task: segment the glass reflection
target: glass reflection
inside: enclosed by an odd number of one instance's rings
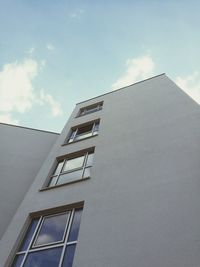
[[[86,168],[85,167],[83,178],[87,178],[90,177],[90,167]]]
[[[45,245],[43,244],[48,244],[60,241],[64,238],[63,237],[64,232],[68,217],[69,216],[68,213],[63,213],[65,214],[55,215],[57,216],[46,217],[43,222],[42,227],[41,227],[38,235],[36,240],[35,241],[34,246]]]
[[[62,248],[54,248],[52,249],[51,249],[39,251],[29,253],[27,258],[23,267],[58,267],[62,250]]]
[[[94,135],[98,134],[99,128],[99,123],[95,123],[95,126],[93,131],[93,135]]]
[[[68,237],[68,242],[72,241],[76,241],[78,236],[79,229],[81,218],[82,213],[82,209],[76,209],[75,212],[71,228],[69,238]]]
[[[82,135],[77,135],[74,140],[77,140],[75,141],[79,140],[92,136],[92,132],[87,132],[89,133],[80,134]]]
[[[76,171],[60,175],[59,180],[58,179],[57,185],[71,182],[77,180],[81,179],[82,177],[82,175],[83,171],[81,170],[77,171]]]
[[[24,254],[20,254],[22,255],[17,255],[15,258],[14,263],[13,261],[12,267],[20,267],[21,264],[23,260],[24,256]]]
[[[88,155],[87,162],[87,166],[92,166],[93,162],[94,153],[92,153]]]
[[[63,172],[71,170],[78,168],[81,168],[83,165],[84,160],[84,156],[80,156],[82,157],[79,157],[67,160],[67,161],[63,169]]]
[[[69,247],[68,245],[64,256],[64,260],[62,266],[63,267],[72,267],[74,255],[75,251],[76,245],[69,245]]]
[[[51,187],[49,186],[53,186],[57,183],[56,182],[58,176],[55,176],[53,177],[52,177],[48,186]]]
[[[29,227],[24,239],[19,251],[25,251],[28,247],[34,232],[38,223],[39,219],[38,217],[37,219],[33,219]]]
[[[57,166],[54,172],[54,176],[55,175],[59,174],[61,170],[63,165],[63,161],[60,161]]]

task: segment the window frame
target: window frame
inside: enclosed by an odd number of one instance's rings
[[[66,145],[67,145],[84,140],[97,136],[99,133],[100,119],[97,120],[88,122],[89,123],[79,125],[71,128],[70,132],[69,133],[65,143],[63,144]],[[80,139],[76,140],[77,137],[85,134],[81,134],[77,135],[78,131],[80,128],[90,126],[88,125],[92,125],[91,135],[84,138],[84,137]],[[98,126],[98,131],[95,131],[96,126]],[[90,132],[85,132],[88,133]],[[71,140],[73,141],[70,141]]]
[[[94,156],[95,148],[93,147],[86,150],[80,151],[74,154],[70,154],[57,158],[53,165],[53,166],[43,187],[40,191],[41,191],[57,187],[82,181],[89,179],[91,176],[84,177],[85,171],[85,170],[89,168],[91,170],[92,166],[93,168],[93,163],[92,161],[92,165],[87,165],[89,156],[91,154],[93,154],[93,158]],[[62,172],[67,161],[81,157],[84,156],[84,158],[82,166],[66,171]],[[81,171],[81,176],[76,179],[75,179],[72,181],[67,182],[59,184],[58,183],[60,176],[70,173],[76,172],[77,171]],[[62,163],[62,165],[59,172],[56,175],[55,173],[58,166],[61,161]],[[54,177],[56,177],[55,180],[56,178],[54,185],[51,185],[51,182]]]
[[[29,217],[29,224],[27,225],[20,242],[19,243],[17,247],[17,251],[14,255],[10,266],[13,267],[15,263],[15,258],[16,260],[17,256],[23,255],[23,258],[21,262],[20,267],[23,267],[29,255],[32,253],[40,251],[47,251],[51,249],[57,248],[61,248],[61,251],[59,261],[59,267],[62,266],[63,263],[65,259],[65,255],[67,251],[67,247],[73,245],[75,245],[74,253],[75,253],[77,244],[78,244],[78,237],[80,228],[81,218],[80,219],[79,223],[77,236],[76,240],[72,241],[68,241],[68,240],[70,236],[73,224],[74,216],[75,218],[76,210],[81,210],[81,216],[82,218],[83,208],[83,201],[82,203],[74,206],[73,204],[71,208],[65,208],[61,208],[62,210],[56,212],[55,209],[50,209],[53,211],[51,212],[41,212],[37,215]],[[37,239],[41,228],[45,219],[51,217],[55,217],[63,214],[68,214],[68,217],[65,224],[65,228],[63,233],[63,237],[61,241],[58,241],[35,246],[34,245]],[[37,219],[38,217],[38,221],[36,226],[32,234],[32,236],[26,249],[20,251],[20,247],[21,247],[25,239],[29,229],[34,219]]]
[[[80,117],[91,114],[95,112],[99,111],[103,109],[103,101],[99,101],[101,102],[96,103],[86,106],[83,107],[79,109],[79,111],[76,117]],[[89,108],[88,113],[87,111],[88,107]],[[91,108],[92,111],[89,111],[90,109]]]

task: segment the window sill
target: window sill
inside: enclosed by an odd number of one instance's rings
[[[72,144],[83,141],[88,139],[93,138],[97,136],[98,136],[98,134],[94,134],[96,135],[90,136],[80,140],[76,140],[70,143],[63,143],[61,146],[71,145]]]
[[[68,185],[76,183],[83,181],[88,180],[91,178],[89,177],[85,177],[87,178],[83,178],[75,180],[74,181],[68,182],[61,184],[49,187],[45,187],[40,189],[39,192],[41,192],[57,188]]]

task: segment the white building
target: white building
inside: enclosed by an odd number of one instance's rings
[[[166,75],[162,74],[121,89],[78,103],[60,135],[52,133],[1,124],[0,129],[1,142],[0,146],[1,152],[0,165],[1,169],[0,188],[0,263],[2,267],[70,267],[74,267],[184,267],[200,266],[200,145],[199,106],[169,79]]]

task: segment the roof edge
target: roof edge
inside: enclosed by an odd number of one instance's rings
[[[0,122],[0,125],[2,125],[14,127],[26,129],[36,131],[40,131],[41,132],[53,134],[60,135],[60,133],[58,133],[50,131],[42,130],[29,127],[27,127],[16,125],[5,123]]]
[[[126,86],[122,87],[118,89],[113,90],[109,92],[99,95],[95,97],[90,98],[86,100],[76,103],[76,105],[78,105],[82,103],[87,102],[87,101],[95,99],[105,95],[113,93],[120,90],[126,89],[126,88],[137,84],[140,83],[147,81],[151,79],[153,79],[163,75],[166,75],[166,73],[162,73],[157,75],[156,75],[146,79],[142,80]]]

